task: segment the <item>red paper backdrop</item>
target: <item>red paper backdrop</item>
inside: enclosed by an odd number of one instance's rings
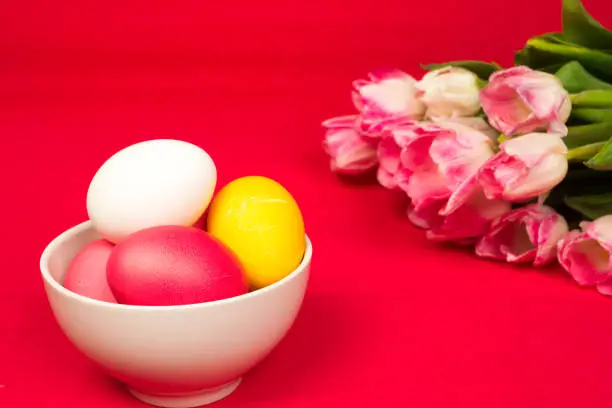
[[[218,164],[221,184],[245,174],[263,174],[280,180],[300,202],[314,246],[312,280],[301,314],[285,341],[219,407],[311,407],[315,406],[386,407],[607,407],[612,396],[612,358],[606,349],[612,335],[612,299],[579,288],[558,269],[538,271],[479,260],[467,252],[430,243],[405,219],[402,199],[376,185],[343,182],[329,172],[320,144],[322,118],[352,112],[349,95],[351,81],[380,66],[397,66],[419,76],[418,63],[459,59],[485,59],[507,64],[529,36],[560,28],[560,0],[519,0],[500,2],[479,0],[397,1],[282,1],[278,0],[215,2],[197,0],[151,1],[22,0],[0,2],[0,156],[2,256],[0,304],[0,407],[144,407],[74,350],[58,328],[49,309],[39,275],[38,259],[46,243],[62,230],[86,219],[85,193],[92,174],[109,155],[132,142],[159,137],[182,138],[207,148]],[[612,26],[612,9],[607,0],[585,0],[586,6],[603,22]]]

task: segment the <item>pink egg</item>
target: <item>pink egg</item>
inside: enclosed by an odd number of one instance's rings
[[[74,258],[69,266],[64,279],[64,287],[73,292],[90,298],[113,303],[118,303],[110,289],[107,279],[107,262],[114,248],[113,244],[103,239],[94,241],[82,248]]]
[[[116,247],[108,262],[107,271],[109,285],[118,301],[123,304],[156,306],[192,304],[218,300],[238,296],[248,292],[248,285],[243,270],[236,257],[221,243],[206,232],[195,227],[175,226],[158,226],[141,230],[130,235]]]

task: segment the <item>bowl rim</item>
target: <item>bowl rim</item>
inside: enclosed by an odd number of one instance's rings
[[[49,270],[49,262],[52,255],[62,243],[80,233],[93,228],[91,220],[87,220],[71,227],[64,231],[53,239],[45,248],[42,253],[40,260],[40,268],[43,280],[57,292],[62,296],[71,298],[76,301],[89,304],[93,306],[109,308],[110,309],[132,311],[161,311],[182,310],[217,307],[222,305],[244,301],[254,297],[263,296],[267,293],[275,290],[295,279],[309,267],[312,257],[312,244],[307,234],[305,235],[306,243],[305,253],[298,267],[285,277],[274,283],[263,288],[252,291],[245,294],[224,299],[207,302],[181,305],[167,305],[161,306],[139,305],[131,305],[106,302],[81,295],[67,289],[53,278]]]

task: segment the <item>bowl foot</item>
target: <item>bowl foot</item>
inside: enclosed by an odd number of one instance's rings
[[[241,381],[241,377],[233,382],[217,387],[187,394],[157,395],[149,394],[130,389],[131,394],[141,401],[148,404],[164,408],[192,408],[202,406],[216,402],[228,396],[237,388]]]

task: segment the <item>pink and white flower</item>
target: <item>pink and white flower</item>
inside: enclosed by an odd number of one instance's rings
[[[380,143],[378,146],[378,159],[380,164],[378,170],[378,180],[381,185],[387,188],[392,189],[398,188],[405,190],[409,178],[414,172],[406,166],[412,164],[408,162],[412,154],[411,151],[419,146],[417,140],[422,140],[426,135],[433,136],[442,131],[440,127],[428,123],[409,120],[404,120],[387,129],[381,136]]]
[[[468,245],[473,243],[488,231],[492,222],[499,217],[511,210],[511,204],[503,200],[489,199],[483,194],[482,190],[472,190],[465,201],[451,212],[444,214],[443,210],[446,205],[446,200],[428,200],[418,208],[411,206],[408,211],[408,217],[416,226],[427,229],[426,234],[427,238],[433,241],[444,242],[451,242]]]
[[[362,132],[371,137],[378,137],[386,124],[397,120],[410,119],[421,120],[425,112],[425,107],[423,103],[417,96],[416,81],[413,77],[402,71],[395,69],[369,73],[369,80],[360,80],[354,81],[353,103],[361,115],[360,124]]]
[[[549,191],[563,180],[568,170],[567,149],[559,135],[548,133],[532,133],[506,141],[500,145],[500,151],[485,164],[479,171],[478,180],[488,198],[498,198],[514,202],[521,202],[536,197]]]
[[[478,242],[475,249],[477,255],[483,257],[506,261],[512,263],[531,263],[535,266],[540,266],[548,264],[555,260],[557,244],[568,232],[568,226],[564,218],[553,209],[547,206],[537,204],[533,204],[518,208],[503,215],[493,222],[489,230]]]
[[[568,233],[564,239],[559,242],[557,255],[559,262],[578,284],[584,286],[595,286],[600,293],[612,296],[612,215],[606,215],[591,222],[583,221],[580,225],[580,230],[574,230]]]
[[[463,189],[463,185],[473,180],[479,169],[488,159],[494,155],[492,139],[481,132],[458,123],[448,123],[442,122],[434,124],[407,121],[400,126],[389,130],[384,136],[379,147],[379,181],[384,185],[391,188],[399,188],[407,193],[412,202],[407,216],[416,225],[427,230],[428,239],[439,241],[450,241],[458,243],[472,243],[486,232],[492,220],[510,210],[511,204],[503,200],[486,198],[481,188]],[[457,191],[462,191],[462,202],[457,204],[451,211],[443,212],[447,205],[447,201]]]
[[[332,171],[344,174],[358,174],[366,172],[374,168],[378,163],[376,145],[361,135],[357,127],[358,115],[347,115],[349,116],[336,117],[323,122],[323,126],[327,129],[323,145],[325,151],[330,157],[330,166]]]
[[[492,126],[509,136],[537,131],[546,131],[560,134],[564,137],[567,133],[567,128],[565,124],[571,112],[571,103],[568,92],[564,89],[559,79],[552,74],[533,70],[525,66],[519,66],[493,73],[489,79],[489,84],[480,92],[480,100],[483,108]]]
[[[466,117],[474,116],[480,109],[479,89],[477,76],[469,70],[463,68],[450,66],[428,72],[414,87],[421,92],[420,98],[425,104],[427,108],[426,113],[426,117],[431,118],[443,118]]]
[[[386,132],[378,148],[380,165],[378,175],[379,183],[388,188],[402,188],[411,199],[414,206],[418,209],[422,203],[431,200],[445,199],[466,180],[474,175],[478,170],[493,154],[491,139],[479,131],[457,123],[448,123],[442,122],[435,124],[408,121]]]
[[[500,134],[497,130],[490,126],[484,118],[477,116],[472,117],[462,117],[440,118],[430,118],[433,123],[444,125],[448,128],[454,124],[458,124],[471,128],[480,132],[486,135],[492,140],[497,140]]]

